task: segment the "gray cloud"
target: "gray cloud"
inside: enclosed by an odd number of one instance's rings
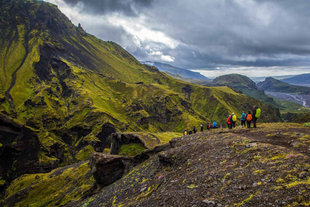
[[[114,12],[120,12],[126,15],[130,16],[135,15],[139,15],[138,13],[142,8],[151,6],[151,4],[153,0],[64,0],[64,1],[72,6],[74,6],[80,3],[81,3],[85,6],[84,8],[84,12],[92,12],[98,14],[102,14]]]
[[[217,0],[158,0],[154,1],[150,0],[63,0],[67,3],[61,6],[69,15],[73,22],[81,22],[88,32],[92,33],[105,40],[111,40],[120,44],[141,60],[172,61],[174,65],[191,68],[213,67],[217,65],[271,66],[276,65],[280,66],[287,65],[310,65],[310,12],[310,4],[308,0],[301,0],[297,1],[291,0]],[[58,3],[62,0],[49,0],[51,2]],[[92,16],[98,18],[95,22]],[[74,10],[78,11],[75,15]]]

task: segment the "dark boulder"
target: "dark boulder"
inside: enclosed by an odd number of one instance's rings
[[[167,144],[158,146],[152,149],[149,149],[139,154],[134,157],[129,157],[113,155],[109,155],[101,153],[96,152],[92,154],[90,161],[91,171],[95,179],[97,184],[101,186],[106,186],[111,184],[121,178],[125,175],[133,168],[139,164],[147,160],[151,157],[155,155],[164,150],[167,150],[171,148],[171,144]]]
[[[125,172],[127,172],[130,167],[132,160],[132,158],[120,156],[112,155],[108,155],[100,153],[93,153],[90,162],[91,167],[91,171],[96,181],[96,183],[102,186],[106,186],[111,184],[122,177],[123,176]]]

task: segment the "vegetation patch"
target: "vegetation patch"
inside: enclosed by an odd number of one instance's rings
[[[144,145],[133,143],[132,144],[122,145],[121,146],[120,150],[119,155],[132,156],[134,156],[140,153],[145,150],[147,149],[143,146]]]

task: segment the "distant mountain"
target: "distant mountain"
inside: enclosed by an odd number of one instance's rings
[[[157,62],[146,61],[145,64],[151,65],[157,67],[160,71],[165,72],[170,75],[176,78],[188,80],[197,80],[202,81],[211,80],[197,72],[195,72],[185,69],[173,66],[168,64]]]
[[[265,93],[276,98],[291,101],[300,104],[306,107],[310,107],[310,88],[308,87],[298,86],[289,84],[273,78],[269,77],[264,80],[264,81],[260,82],[257,84],[258,88],[265,91]]]
[[[305,94],[310,94],[310,88],[308,87],[298,86],[289,84],[279,80],[269,77],[263,81],[258,83],[257,85],[259,89],[267,91],[278,92],[288,93]]]
[[[239,92],[241,92],[247,95],[262,101],[266,103],[275,107],[279,107],[278,106],[272,98],[264,94],[264,92],[258,89],[255,82],[246,76],[237,74],[229,74],[227,75],[219,76],[212,81],[212,84],[215,85],[227,86]]]
[[[280,80],[282,81],[290,84],[297,85],[306,86],[310,86],[310,73],[306,73],[308,74],[302,74],[287,78],[283,79]]]

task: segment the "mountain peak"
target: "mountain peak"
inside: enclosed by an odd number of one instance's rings
[[[223,85],[227,85],[233,88],[237,88],[239,89],[244,88],[257,89],[255,82],[246,76],[238,74],[228,74],[226,75],[220,76],[214,79],[213,82],[215,84]]]

